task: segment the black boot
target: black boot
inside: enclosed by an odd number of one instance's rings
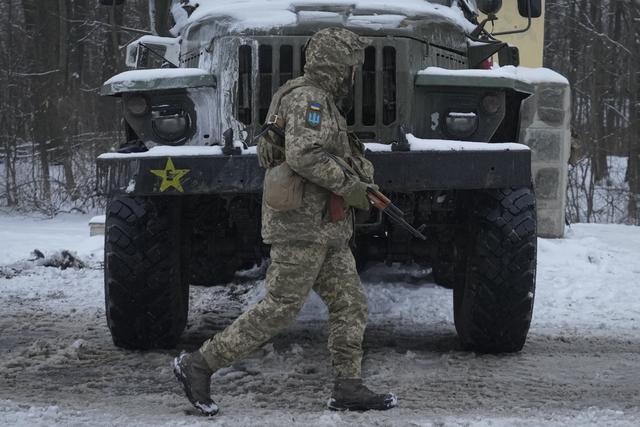
[[[200,352],[197,350],[192,353],[183,352],[173,360],[173,371],[176,377],[181,384],[189,401],[204,415],[212,416],[217,414],[219,410],[218,405],[210,398],[210,379],[213,372],[209,367]]]
[[[337,379],[334,385],[331,398],[329,400],[328,405],[329,409],[336,410],[354,410],[359,411],[372,410],[386,410],[397,406],[397,398],[393,393],[381,394],[374,393],[363,384],[362,379]]]

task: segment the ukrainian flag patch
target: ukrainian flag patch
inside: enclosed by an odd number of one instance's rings
[[[310,102],[307,109],[306,117],[306,121],[307,125],[313,128],[316,128],[320,126],[322,119],[321,115],[322,108],[321,104],[316,102]]]

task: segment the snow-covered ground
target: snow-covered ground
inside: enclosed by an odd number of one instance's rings
[[[383,413],[336,413],[323,409],[332,384],[326,341],[326,312],[317,297],[311,297],[295,325],[243,362],[215,374],[212,385],[214,395],[223,410],[219,416],[208,420],[193,413],[172,375],[168,364],[175,351],[131,352],[113,347],[104,319],[102,270],[100,265],[102,237],[88,238],[88,216],[67,216],[51,220],[24,219],[0,215],[0,421],[0,425],[80,425],[219,426],[270,425],[488,426],[593,425],[638,426],[640,422],[640,227],[574,224],[564,240],[539,240],[538,285],[534,317],[527,345],[520,354],[495,356],[459,351],[452,319],[451,292],[420,279],[420,271],[375,267],[364,276],[371,313],[365,344],[364,373],[369,384],[380,390],[393,390],[399,395],[399,407]],[[180,347],[195,348],[202,340],[224,327],[261,293],[261,283],[246,279],[228,287],[192,288],[190,322]],[[61,249],[75,250],[86,266],[82,269],[46,267],[28,260],[33,249],[38,249],[48,258]]]

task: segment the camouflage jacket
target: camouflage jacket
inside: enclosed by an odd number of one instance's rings
[[[353,158],[354,163],[364,164],[367,178],[373,178],[372,165],[365,160],[362,149],[351,144],[348,137],[346,121],[336,106],[336,100],[347,95],[352,67],[362,63],[365,43],[359,36],[348,30],[340,28],[328,28],[318,32],[310,39],[306,52],[305,75],[289,82],[274,95],[268,115],[277,114],[285,119],[284,159],[293,171],[304,178],[304,190],[301,208],[285,211],[275,211],[264,203],[262,207],[262,235],[265,242],[270,243],[295,240],[316,242],[322,244],[347,241],[353,233],[353,219],[350,211],[344,220],[332,222],[328,213],[328,203],[332,193],[341,196],[348,194],[358,182],[358,178],[345,173],[327,153],[346,159]]]
[[[340,113],[331,96],[321,88],[310,86],[303,86],[294,89],[282,98],[278,113],[284,117],[286,122],[285,139],[285,153],[286,161],[293,170],[305,179],[304,185],[303,204],[299,209],[282,212],[271,210],[264,202],[262,208],[262,236],[266,243],[294,240],[310,241],[323,244],[349,240],[353,231],[351,212],[344,220],[332,222],[328,216],[328,203],[331,192],[342,196],[350,191],[358,180],[348,175],[325,153],[330,153],[345,159],[353,155],[347,134],[346,120]]]

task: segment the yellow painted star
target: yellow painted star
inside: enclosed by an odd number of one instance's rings
[[[162,170],[150,170],[151,173],[163,179],[160,187],[160,191],[163,192],[169,188],[172,187],[180,192],[184,192],[182,185],[180,180],[191,170],[187,169],[176,169],[173,163],[171,158],[167,158],[167,162],[165,168]]]

